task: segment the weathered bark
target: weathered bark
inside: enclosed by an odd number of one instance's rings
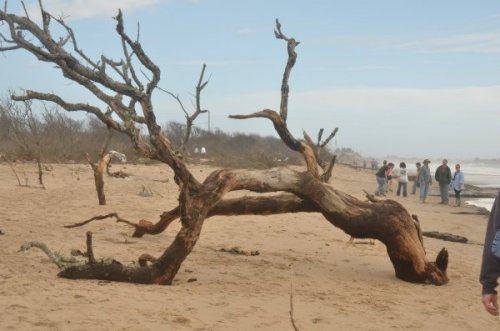
[[[86,156],[87,160],[91,167],[93,171],[95,184],[96,188],[96,192],[98,197],[99,205],[106,205],[106,199],[104,191],[104,170],[108,171],[108,167],[111,159],[111,155],[107,154],[106,152],[112,136],[112,131],[108,127],[108,132],[99,153],[97,163],[96,165],[92,160],[87,152]]]
[[[402,205],[394,201],[386,200],[375,203],[361,201],[334,188],[322,182],[308,173],[296,173],[290,170],[280,169],[279,173],[268,174],[263,178],[258,175],[251,180],[247,177],[253,172],[246,172],[243,176],[248,179],[243,181],[246,189],[262,190],[265,186],[293,193],[313,203],[329,222],[355,238],[367,238],[378,239],[386,245],[387,251],[396,272],[396,276],[401,279],[412,282],[428,282],[439,285],[446,283],[448,279],[446,274],[447,262],[447,251],[442,251],[435,263],[428,262],[416,228],[412,218]]]
[[[109,161],[108,160],[106,167],[106,172],[108,176],[116,178],[126,178],[130,176],[129,174],[121,170],[113,172],[110,171],[111,166],[111,162]]]
[[[98,279],[153,284],[170,284],[185,259],[199,239],[203,224],[206,218],[214,214],[235,215],[247,213],[264,214],[302,210],[320,212],[331,223],[353,237],[378,239],[385,244],[397,277],[406,281],[430,283],[440,285],[447,282],[446,272],[448,257],[446,250],[440,252],[435,262],[428,262],[419,234],[419,229],[409,214],[399,203],[389,200],[364,202],[337,190],[325,183],[319,173],[316,146],[295,138],[287,127],[289,77],[297,57],[295,49],[299,42],[282,34],[280,22],[276,21],[275,37],[286,42],[288,57],[282,79],[280,108],[279,112],[267,109],[248,115],[235,115],[231,117],[241,119],[261,117],[271,120],[277,133],[289,148],[302,154],[308,171],[302,173],[286,169],[272,169],[265,171],[222,170],[213,172],[203,183],[198,182],[182,160],[173,150],[170,142],[162,133],[153,110],[152,95],[160,80],[160,70],[144,51],[139,40],[132,40],[125,31],[122,13],[118,11],[116,30],[123,44],[123,60],[114,61],[104,56],[97,62],[92,61],[78,46],[73,32],[62,19],[54,17],[45,11],[39,1],[42,21],[39,25],[29,18],[7,13],[0,8],[0,28],[6,29],[9,35],[1,35],[5,46],[0,45],[0,52],[21,48],[33,54],[40,60],[55,64],[62,72],[65,77],[84,87],[107,106],[106,112],[88,103],[69,103],[57,95],[28,90],[22,95],[13,95],[12,99],[18,101],[38,100],[54,102],[68,111],[83,111],[95,115],[110,128],[128,134],[135,147],[143,156],[163,162],[174,171],[174,179],[180,190],[178,207],[162,215],[159,225],[145,224],[137,228],[146,233],[165,229],[171,221],[179,217],[182,226],[171,245],[156,259],[147,259],[153,263],[138,268],[126,267],[120,264],[91,263],[77,267],[71,267],[60,272],[61,277],[80,279]],[[222,200],[226,193],[234,190],[250,190],[256,192],[286,192],[295,196],[268,197]],[[151,75],[147,84],[143,84],[136,74],[135,63]],[[59,39],[50,33],[50,23],[56,24],[67,34]],[[102,175],[105,165],[96,164],[96,186],[103,184]],[[140,128],[145,123],[150,141],[143,141]],[[198,86],[203,87],[202,83],[203,71]]]
[[[221,197],[219,193],[213,194],[212,187],[217,187],[216,192],[226,192],[243,188],[257,192],[287,191],[301,197],[300,199],[285,195],[273,197],[257,197],[253,199],[234,199],[222,200],[209,210],[202,200],[193,203],[189,211],[195,221],[187,226],[183,223],[183,228],[174,242],[153,265],[157,265],[155,270],[164,270],[165,274],[158,283],[169,283],[174,277],[166,274],[175,273],[178,268],[173,266],[181,262],[176,254],[183,255],[190,251],[199,236],[204,213],[207,217],[214,215],[271,214],[281,212],[300,211],[321,212],[329,222],[353,237],[377,239],[384,243],[398,278],[412,282],[426,282],[441,285],[449,281],[446,274],[447,262],[447,252],[442,250],[435,263],[428,261],[420,239],[418,231],[412,218],[402,205],[394,201],[386,200],[375,202],[364,202],[334,189],[329,185],[307,173],[302,173],[287,169],[275,169],[263,171],[220,170],[212,173],[203,184],[209,189],[204,189],[199,193],[203,200],[215,201]],[[163,229],[179,215],[180,208],[176,208],[163,214],[159,223],[149,226],[139,224],[134,235],[146,233],[155,233]],[[82,269],[82,274],[88,276],[92,274],[86,268],[94,268],[88,265]],[[270,203],[264,204],[264,199]],[[170,265],[168,271],[165,265]],[[190,237],[190,241],[185,239]]]
[[[63,270],[58,273],[59,277],[70,279],[94,279],[144,284],[148,284],[157,283],[153,281],[159,272],[159,271],[151,267],[143,267],[137,268],[124,266],[118,263],[106,264],[97,263],[95,264],[90,264],[82,266],[73,266]]]
[[[87,231],[86,236],[87,239],[86,240],[87,253],[88,261],[89,264],[95,264],[96,262],[93,251],[92,240],[92,233],[91,231]]]
[[[157,260],[149,266],[137,268],[118,267],[114,265],[92,264],[88,264],[84,266],[69,268],[59,273],[59,277],[85,279],[101,279],[119,281],[125,281],[169,285],[177,273],[182,263],[192,250],[199,238],[206,214],[216,201],[216,196],[221,196],[223,192],[214,187],[215,193],[213,190],[200,192],[194,198],[184,189],[180,196],[182,228],[178,233],[173,242]]]
[[[336,155],[333,155],[329,163],[321,159],[321,151],[334,137],[338,131],[338,128],[335,128],[331,133],[326,140],[322,142],[322,138],[324,130],[325,129],[321,128],[318,133],[317,143],[315,144],[305,130],[303,131],[303,135],[306,142],[311,148],[313,152],[318,165],[322,168],[323,172],[321,178],[324,182],[328,182],[331,177],[334,164],[336,160]]]
[[[214,216],[260,215],[270,215],[286,213],[307,212],[318,212],[312,203],[290,194],[282,194],[271,197],[246,196],[246,197],[221,200],[214,208],[209,211],[207,218]],[[83,226],[95,220],[104,220],[110,218],[116,218],[116,222],[124,223],[134,227],[133,237],[143,237],[145,234],[154,235],[161,233],[175,220],[180,217],[180,208],[178,206],[173,209],[165,212],[160,215],[160,219],[155,223],[145,220],[141,220],[136,223],[123,219],[116,213],[111,213],[104,215],[96,216],[82,222],[64,226],[66,228],[73,228]]]
[[[101,150],[98,160],[96,164],[92,161],[88,153],[86,154],[88,163],[89,163],[93,171],[94,178],[95,184],[99,205],[106,205],[106,199],[104,191],[104,179],[103,174],[106,167],[103,154],[104,150]]]

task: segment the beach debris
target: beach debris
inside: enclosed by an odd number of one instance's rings
[[[233,247],[229,249],[223,248],[219,249],[220,252],[226,252],[232,254],[250,256],[256,256],[260,255],[260,252],[258,250],[248,251],[243,250],[236,246]]]
[[[374,194],[371,194],[365,190],[362,191],[365,193],[365,194],[368,201],[375,203],[380,201],[380,200],[376,198]]]
[[[154,194],[152,190],[148,187],[144,185],[142,185],[142,190],[137,193],[139,196],[144,197],[152,197]]]
[[[32,248],[37,248],[44,252],[51,261],[61,270],[74,265],[81,265],[87,263],[83,260],[77,258],[73,256],[69,257],[63,255],[59,252],[50,250],[46,244],[42,242],[34,241],[29,241],[31,242],[26,242],[20,247],[19,252],[23,252],[31,249]]]
[[[375,245],[375,241],[374,239],[370,239],[367,241],[358,241],[354,242],[354,241],[356,238],[351,236],[347,242],[346,241],[345,248],[359,244],[364,244]]]
[[[32,248],[37,248],[44,252],[51,261],[62,271],[74,267],[80,267],[89,264],[100,264],[102,265],[117,264],[121,265],[121,263],[111,258],[106,257],[96,260],[93,253],[92,244],[92,232],[88,231],[86,235],[87,237],[87,251],[85,252],[75,249],[71,249],[71,256],[66,256],[59,252],[50,250],[45,243],[37,241],[26,242],[20,247],[19,252],[23,252],[31,249]]]
[[[171,180],[168,178],[164,179],[154,179],[152,180],[158,182],[163,183],[167,183]]]
[[[117,178],[126,178],[130,176],[132,176],[131,175],[121,170],[119,170],[115,172],[111,172],[110,170],[111,166],[112,168],[111,161],[115,159],[123,163],[127,162],[127,159],[125,154],[112,150],[111,149],[105,157],[106,167],[106,171],[108,175],[109,176]]]
[[[488,208],[478,206],[472,203],[467,201],[465,205],[469,208],[467,209],[472,209],[472,211],[463,211],[453,212],[453,214],[472,215],[480,215],[489,216],[490,214],[490,210],[486,209]]]
[[[425,231],[421,233],[424,235],[424,236],[443,240],[452,242],[467,243],[468,239],[465,237],[444,232],[432,231]]]

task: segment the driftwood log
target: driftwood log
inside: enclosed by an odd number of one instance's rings
[[[432,231],[424,231],[422,234],[427,237],[429,237],[446,241],[463,243],[467,243],[469,239],[463,236],[453,234],[444,232]]]
[[[279,112],[267,109],[251,114],[230,116],[235,119],[264,118],[271,121],[278,134],[289,148],[303,155],[307,170],[302,172],[281,168],[259,171],[226,169],[214,171],[201,184],[191,173],[184,162],[176,154],[172,145],[157,123],[153,109],[152,96],[160,80],[160,70],[143,49],[139,40],[132,40],[125,31],[121,10],[116,17],[116,30],[123,44],[123,59],[117,61],[103,56],[95,62],[78,47],[73,30],[62,20],[45,11],[40,0],[41,23],[37,23],[28,17],[5,12],[7,5],[0,10],[0,30],[3,42],[0,51],[22,49],[35,55],[39,60],[55,64],[62,72],[64,76],[90,91],[106,106],[106,111],[88,103],[71,103],[54,94],[27,90],[19,95],[12,95],[12,99],[19,101],[36,99],[53,102],[68,111],[84,111],[96,116],[109,127],[128,135],[136,148],[143,156],[163,162],[173,170],[179,188],[178,207],[162,215],[163,224],[178,217],[182,225],[174,240],[159,257],[145,260],[141,267],[131,267],[118,264],[90,263],[65,269],[59,273],[60,277],[75,279],[97,279],[148,284],[171,284],[181,265],[198,241],[205,220],[212,215],[233,215],[250,214],[263,215],[304,211],[322,213],[326,220],[355,238],[374,238],[384,243],[398,278],[406,281],[441,285],[447,282],[448,253],[444,248],[433,263],[428,260],[420,237],[420,227],[401,204],[393,201],[361,201],[336,189],[325,181],[325,173],[314,147],[306,140],[298,140],[288,131],[287,122],[289,86],[288,81],[297,57],[295,49],[299,42],[282,34],[280,22],[276,21],[275,37],[286,42],[288,57],[281,85],[281,100]],[[254,192],[287,192],[277,196],[260,196],[252,198],[223,199],[226,193],[238,190],[250,190]],[[147,83],[138,78],[136,66],[150,74]],[[139,127],[145,125],[148,132],[148,141],[144,141]],[[59,29],[53,31],[64,31],[60,36],[52,35],[51,24],[57,24]],[[150,229],[156,226],[143,222],[143,226],[138,225],[136,229]]]

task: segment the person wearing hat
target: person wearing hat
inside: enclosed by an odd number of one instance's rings
[[[423,162],[423,166],[420,169],[419,175],[420,191],[420,201],[425,204],[425,201],[429,192],[430,188],[432,184],[432,178],[429,166],[430,160],[426,158]]]

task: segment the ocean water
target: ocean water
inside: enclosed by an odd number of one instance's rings
[[[468,184],[473,185],[480,188],[492,190],[500,190],[500,161],[499,164],[471,163],[465,163],[461,164],[461,168],[464,173],[465,179],[465,183]],[[465,201],[465,205],[471,205],[485,208],[491,211],[494,200],[493,198],[481,198],[479,199],[472,199]]]
[[[482,198],[480,199],[474,199],[465,201],[465,205],[467,205],[485,208],[486,209],[490,211],[491,211],[492,206],[494,201],[494,199],[488,198]]]
[[[498,164],[479,162],[467,162],[461,163],[461,170],[464,174],[465,178],[465,183],[483,189],[487,189],[490,191],[500,190],[500,160]],[[491,209],[494,199],[490,198],[482,198],[478,199],[469,199],[465,201],[465,205],[471,205],[485,208],[491,211]],[[433,176],[437,167],[441,164],[441,160],[431,160],[430,168]],[[416,171],[415,162],[407,162],[408,166],[409,174],[413,175]],[[449,165],[453,175],[455,163],[451,159],[448,165]]]

